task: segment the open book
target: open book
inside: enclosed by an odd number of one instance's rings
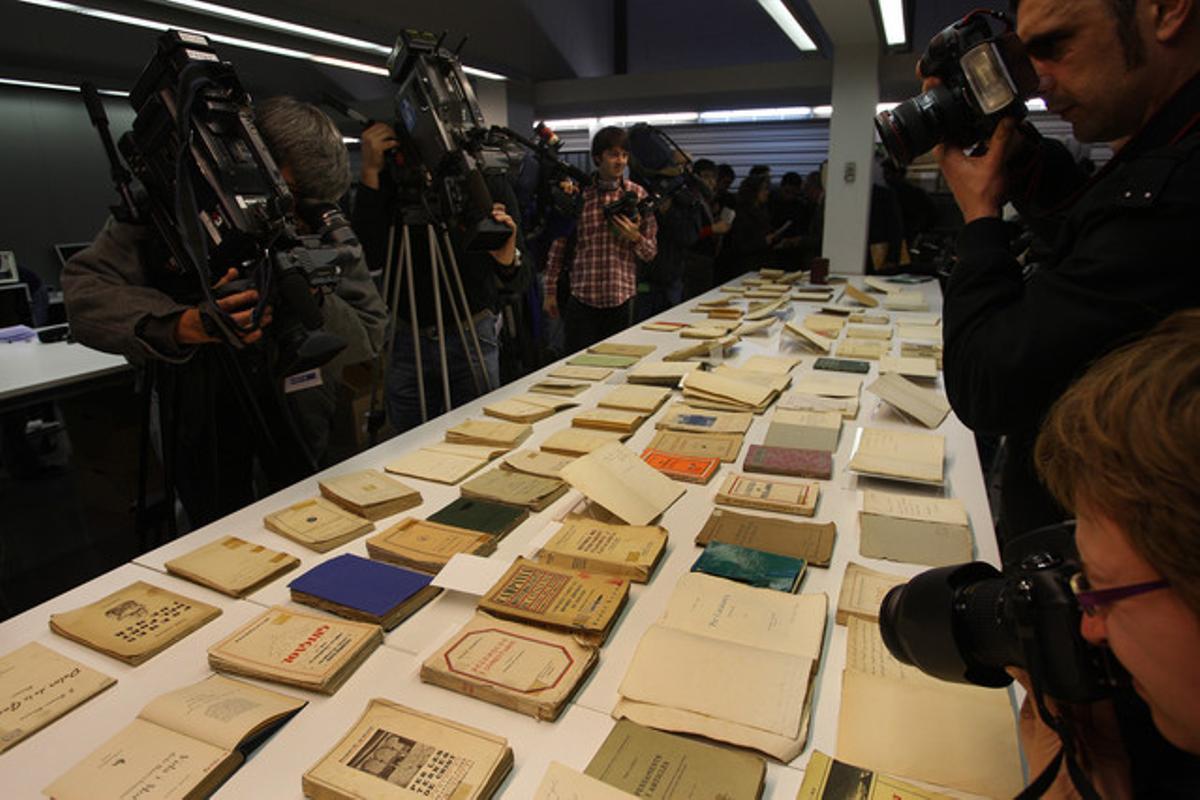
[[[6,750],[116,683],[114,679],[35,642],[31,642],[0,658],[0,754]]]
[[[562,478],[590,499],[631,525],[646,525],[656,518],[684,494],[686,490],[645,463],[634,453],[619,443],[611,443],[580,458],[562,470]]]
[[[242,764],[246,754],[306,705],[306,701],[214,674],[200,682],[160,696],[147,705],[132,722],[43,790],[46,795],[61,800],[128,797],[143,800],[207,797]]]

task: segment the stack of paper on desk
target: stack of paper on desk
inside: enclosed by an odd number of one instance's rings
[[[794,595],[750,587],[700,574],[690,573],[680,577],[663,616],[644,633],[621,685],[613,716],[664,730],[692,733],[761,751],[787,763],[799,755],[807,739],[812,700],[810,688],[823,645],[827,598],[823,595]]]
[[[944,481],[944,461],[945,439],[940,435],[918,433],[900,430],[876,428],[862,428],[856,448],[848,465],[850,470],[866,475],[940,486]]]
[[[739,474],[731,474],[726,476],[715,498],[716,503],[726,505],[787,513],[803,516],[814,516],[820,493],[819,483],[786,481],[779,479],[766,480]]]
[[[436,574],[457,553],[484,555],[490,554],[495,548],[496,537],[488,533],[412,518],[407,518],[365,541],[370,558],[430,574]]]
[[[727,412],[694,408],[683,403],[676,403],[669,407],[664,414],[656,423],[656,428],[677,431],[697,433],[720,433],[745,434],[755,416],[749,412]]]
[[[49,624],[52,632],[131,665],[139,665],[222,614],[220,608],[138,581],[93,603],[70,611],[51,615]]]
[[[572,427],[616,432],[627,435],[634,433],[646,418],[645,414],[640,412],[608,408],[595,408],[578,413],[571,420]]]
[[[603,408],[618,409],[637,412],[646,415],[654,413],[671,395],[671,389],[652,386],[642,386],[626,384],[614,388],[599,401],[598,405]]]
[[[289,585],[292,600],[349,619],[376,624],[390,631],[434,598],[440,590],[429,585],[432,578],[426,574],[348,553],[322,562],[295,579]]]
[[[842,415],[836,411],[809,411],[786,408],[777,408],[773,416],[763,443],[769,446],[818,450],[831,453],[836,451],[842,425]]]
[[[541,450],[545,452],[576,457],[585,455],[614,442],[619,443],[630,436],[625,432],[598,430],[572,427],[555,431],[541,443]]]
[[[422,498],[420,492],[376,470],[369,469],[320,480],[318,485],[322,496],[354,514],[369,520],[376,521],[421,504]]]
[[[697,363],[660,361],[652,361],[636,365],[630,369],[626,376],[629,383],[634,384],[648,384],[676,388],[684,376],[693,371],[700,369],[701,365]]]
[[[836,355],[843,358],[852,358],[877,360],[891,351],[891,342],[874,339],[854,338],[849,338],[839,343],[836,349]]]
[[[896,586],[907,583],[907,577],[872,570],[854,562],[848,562],[839,593],[835,620],[837,625],[847,625],[851,616],[878,623],[880,607],[887,593]]]
[[[611,443],[575,461],[561,471],[563,478],[587,497],[628,523],[634,525],[645,525],[655,519],[684,494],[685,489],[647,465],[634,453],[619,443]]]
[[[895,372],[881,375],[878,379],[868,386],[867,390],[877,395],[889,405],[925,426],[932,429],[938,427],[950,412],[950,406],[945,396],[936,390],[918,386]]]
[[[552,631],[476,612],[475,616],[422,664],[419,677],[423,681],[544,720],[555,721],[598,660],[597,649],[569,634]]]
[[[503,469],[550,478],[560,478],[562,469],[575,460],[573,456],[568,456],[549,452],[524,450],[507,455],[499,465]]]
[[[556,399],[554,395],[530,393],[506,399],[494,401],[484,406],[484,414],[511,422],[524,423],[532,423],[549,417],[558,411],[575,406],[577,403],[568,399]]]
[[[448,429],[445,435],[445,441],[451,443],[490,446],[511,449],[516,447],[532,433],[532,427],[527,424],[512,423],[501,420],[470,419]]]
[[[233,597],[242,597],[258,589],[299,565],[300,560],[288,554],[250,543],[234,536],[224,536],[165,563],[168,572]]]
[[[910,379],[925,379],[929,380],[936,379],[938,374],[938,368],[937,361],[932,358],[921,358],[901,356],[885,356],[880,359],[879,368],[880,374],[894,373]]]
[[[35,642],[30,642],[0,657],[0,754],[116,683],[115,679]]]
[[[805,560],[812,567],[829,567],[836,538],[836,523],[808,523],[736,512],[718,508],[713,511],[695,539],[696,544],[703,546],[713,541],[730,543]]]
[[[829,338],[837,338],[846,323],[846,317],[827,313],[809,314],[803,321],[803,327]]]
[[[572,381],[602,381],[612,374],[613,368],[609,366],[568,365],[561,365],[549,370],[549,377]]]
[[[645,583],[664,553],[668,537],[666,529],[659,526],[640,526],[612,524],[569,514],[560,529],[541,547],[535,557],[539,562],[571,569],[587,570],[624,577],[634,582]]]
[[[483,467],[492,459],[511,448],[503,446],[441,442],[432,444],[403,456],[385,466],[387,472],[406,475],[445,484],[455,484]]]
[[[295,504],[285,509],[267,515],[264,519],[264,525],[267,529],[318,552],[326,552],[374,529],[374,525],[371,521],[356,515],[322,498],[312,498]]]
[[[778,390],[771,387],[741,379],[713,373],[695,372],[685,377],[682,383],[684,399],[691,405],[703,407],[715,407],[721,410],[762,412],[778,395]]]
[[[864,556],[932,566],[941,566],[971,561],[973,553],[973,542],[969,520],[964,504],[959,500],[867,490],[863,494],[863,508],[859,515],[861,528],[860,553]]]
[[[326,694],[333,694],[383,640],[382,631],[378,625],[338,619],[282,607],[272,607],[208,649],[209,666],[214,670],[290,685]]]
[[[567,487],[563,480],[497,468],[470,479],[461,486],[462,496],[529,508],[534,511],[542,510],[566,493]]]
[[[699,458],[715,458],[728,463],[736,461],[739,455],[743,440],[743,435],[739,433],[692,433],[670,430],[657,431],[648,445],[648,449],[679,456]]]
[[[797,338],[807,350],[823,353],[831,353],[837,332],[826,329],[819,331],[788,321],[784,326],[784,331]]]
[[[1014,713],[1009,691],[939,681],[897,661],[885,648],[877,624],[851,616],[848,621],[846,661],[839,712],[837,758],[871,769],[992,797],[1014,797],[1024,786],[1017,740]]]

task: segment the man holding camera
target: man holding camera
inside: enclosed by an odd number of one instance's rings
[[[1035,433],[1051,404],[1094,358],[1143,333],[1174,310],[1200,305],[1195,266],[1200,246],[1200,13],[1194,0],[1023,0],[1018,7],[1017,30],[1040,81],[1039,90],[1050,110],[1069,120],[1080,142],[1112,142],[1115,158],[1090,181],[1077,171],[1065,148],[1006,118],[995,131],[983,156],[969,156],[958,146],[942,144],[934,152],[966,222],[959,241],[959,262],[947,283],[945,301],[945,379],[950,402],[964,423],[978,432],[1007,435],[1009,452],[1003,475],[1000,534],[1007,539],[1067,516],[1037,481],[1031,456]],[[1001,207],[1011,200],[1053,255],[1028,277],[1011,253]]]
[[[591,152],[597,171],[594,185],[583,189],[583,206],[574,233],[552,243],[547,260],[544,308],[549,317],[559,316],[558,285],[563,275],[569,276],[569,290],[563,310],[568,352],[579,351],[632,325],[637,283],[637,261],[652,262],[657,254],[657,224],[653,213],[636,214],[623,208],[606,213],[606,207],[624,200],[643,201],[648,195],[642,187],[624,178],[629,159],[628,136],[623,129],[611,126],[600,129],[593,138]]]
[[[348,343],[345,349],[324,367],[325,378],[309,375],[303,389],[284,394],[283,377],[275,374],[269,353],[272,315],[269,306],[255,331],[237,334],[243,347],[234,354],[205,321],[202,307],[183,304],[165,289],[167,253],[150,226],[109,220],[91,246],[74,256],[62,271],[63,288],[73,332],[81,342],[101,350],[123,354],[134,364],[157,364],[157,393],[168,478],[172,478],[193,528],[239,509],[255,499],[255,460],[267,480],[264,490],[274,491],[302,478],[320,464],[334,416],[336,377],[341,366],[371,358],[380,348],[386,323],[386,310],[361,257],[342,271],[335,293],[317,295],[325,329]],[[339,130],[320,109],[286,96],[256,104],[256,125],[298,202],[336,203],[350,186],[349,161]],[[247,326],[260,295],[252,287],[223,296],[216,302],[238,325]],[[232,265],[214,265],[215,291],[238,276]],[[255,419],[243,390],[251,392],[265,419]]]

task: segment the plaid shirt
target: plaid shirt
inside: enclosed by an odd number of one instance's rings
[[[573,263],[569,266],[570,290],[574,297],[592,307],[609,308],[622,304],[636,294],[637,276],[637,260],[652,261],[657,253],[657,223],[653,213],[643,214],[640,222],[641,242],[636,245],[622,238],[604,217],[602,207],[620,199],[625,191],[634,191],[640,200],[648,195],[642,187],[623,178],[609,191],[597,185],[583,189],[583,207],[576,229],[577,238]],[[548,296],[555,297],[567,239],[561,237],[553,243],[549,251],[546,272],[546,291]]]

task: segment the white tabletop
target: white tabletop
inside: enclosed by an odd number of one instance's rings
[[[315,763],[358,718],[370,698],[379,696],[474,725],[509,738],[517,765],[498,796],[528,798],[551,759],[582,769],[614,723],[610,715],[618,688],[642,633],[660,616],[679,576],[686,573],[700,551],[692,540],[713,509],[713,498],[724,474],[739,468],[726,463],[707,486],[691,485],[660,521],[670,532],[667,552],[648,585],[634,585],[627,609],[601,652],[599,665],[556,723],[546,723],[418,681],[419,663],[472,616],[475,597],[447,591],[386,636],[385,643],[332,698],[310,695],[311,704],[256,753],[218,793],[218,797],[300,797],[300,774]],[[103,700],[106,715],[84,707],[0,757],[0,784],[40,789],[136,714],[151,697],[201,677],[208,669],[202,652],[250,608],[289,603],[288,579],[341,552],[366,556],[365,536],[325,554],[314,553],[262,527],[264,515],[317,493],[317,478],[369,467],[382,469],[388,462],[427,443],[441,440],[447,428],[467,418],[482,416],[483,404],[522,393],[551,368],[528,376],[171,543],[136,558],[131,564],[0,625],[0,652],[11,650],[35,636],[49,637],[65,652],[122,678],[115,662],[48,634],[48,612],[80,605],[128,582],[127,575],[162,573],[166,561],[229,533],[301,557],[302,567],[238,603],[223,599],[229,609],[221,618],[141,667],[137,692],[120,685]],[[830,602],[825,649],[815,685],[814,716],[807,749],[790,765],[769,763],[766,798],[794,798],[812,748],[835,754],[845,630],[832,624],[844,565],[851,560],[896,573],[914,576],[924,566],[877,561],[859,556],[857,512],[862,488],[874,486],[905,490],[910,487],[858,478],[845,471],[856,429],[869,425],[917,430],[864,390],[858,419],[844,423],[832,480],[821,482],[822,496],[814,522],[836,521],[839,534],[829,569],[810,568],[801,591],[826,593]],[[973,436],[952,413],[936,431],[946,437],[946,495],[963,501],[971,518],[978,559],[1000,563]],[[812,370],[815,357],[805,352],[775,324],[767,336],[746,337],[725,360],[734,365],[755,354],[799,356],[793,379]],[[503,540],[494,558],[532,554],[536,537],[579,496],[573,491],[546,510],[531,516]],[[377,523],[377,531],[404,516],[425,517],[459,495],[459,487],[401,478],[422,492],[423,505]],[[656,345],[651,361],[689,343],[674,333],[649,332],[636,326],[612,338],[614,342]],[[570,422],[572,409],[536,423],[525,448],[532,448]],[[620,369],[575,399],[588,409],[625,377]],[[694,299],[657,317],[664,320],[699,321]],[[161,574],[160,581],[186,594],[212,602],[213,593]],[[661,408],[626,444],[637,453],[648,443]],[[771,411],[755,418],[745,443],[762,442]],[[912,287],[926,295],[933,313],[940,311],[941,296],[935,282]],[[25,753],[48,753],[33,777],[24,773]],[[817,303],[793,303],[794,319],[817,310]],[[893,324],[914,315],[892,312]],[[864,386],[878,373],[874,361]]]
[[[43,343],[36,339],[13,343],[0,343],[0,402],[13,400],[25,394],[62,387],[75,383],[132,369],[124,357],[92,349],[81,344],[64,342]]]

